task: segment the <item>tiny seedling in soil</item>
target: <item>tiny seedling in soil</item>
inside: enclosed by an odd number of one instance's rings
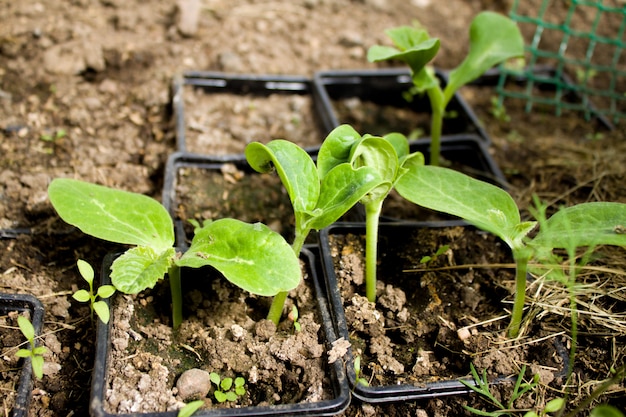
[[[440,256],[446,253],[449,249],[449,245],[441,245],[437,250],[432,256],[427,255],[422,257],[420,260],[420,264],[425,264],[432,261],[436,259]]]
[[[233,402],[246,393],[245,387],[245,380],[243,377],[229,378],[231,377],[222,378],[216,372],[210,372],[210,380],[216,387],[214,394],[215,399],[220,403],[227,402],[225,401]]]
[[[18,316],[17,320],[18,322],[18,326],[21,332],[28,341],[29,347],[20,349],[16,352],[16,356],[22,358],[30,358],[31,360],[32,371],[36,378],[41,379],[43,376],[44,355],[47,351],[46,347],[42,346],[36,346],[35,334],[35,330],[30,320],[23,316]]]
[[[355,167],[349,163],[336,163],[335,154],[344,150],[342,147],[334,147],[339,142],[328,139],[342,135],[342,126],[333,130],[324,141],[320,149],[316,164],[308,153],[296,144],[285,140],[277,139],[265,144],[253,142],[246,147],[245,156],[251,167],[261,173],[276,171],[289,195],[295,215],[295,236],[291,246],[295,254],[299,255],[306,238],[312,230],[320,230],[334,223],[374,188],[378,186],[380,180],[375,170],[370,167]],[[277,324],[280,318],[288,292],[282,292],[275,296],[267,318]]]
[[[365,386],[369,386],[369,383],[366,378],[360,376],[361,372],[361,357],[357,355],[354,359],[354,365],[355,377],[356,383]]]
[[[182,321],[182,300],[180,274],[180,267],[200,268],[211,265],[233,284],[256,295],[270,296],[293,289],[299,284],[302,275],[298,258],[284,238],[261,223],[250,224],[234,219],[227,218],[206,222],[196,229],[189,249],[182,255],[173,247],[175,241],[173,221],[165,208],[156,200],[143,195],[110,188],[77,180],[56,178],[49,185],[48,192],[51,203],[62,219],[87,234],[103,240],[132,246],[114,261],[111,268],[111,280],[116,290],[129,294],[134,294],[152,287],[168,273],[172,300],[173,327],[177,328]]]
[[[298,321],[299,315],[297,307],[295,306],[296,305],[292,306],[292,309],[288,316],[288,319],[293,322],[293,327],[296,332],[300,332],[301,328],[301,324]]]
[[[399,60],[407,64],[411,69],[414,87],[419,91],[427,94],[432,108],[431,129],[431,165],[439,165],[440,153],[440,143],[444,113],[447,105],[458,89],[479,77],[492,67],[509,59],[522,56],[524,52],[524,41],[519,29],[514,21],[503,15],[487,11],[478,14],[471,22],[469,33],[470,40],[469,53],[461,64],[450,72],[447,86],[442,90],[432,68],[424,66],[438,53],[439,39],[430,37],[425,29],[411,26],[403,26],[387,30],[386,33],[396,47],[374,45],[368,51],[367,57],[370,62]]]
[[[511,250],[516,266],[514,302],[508,336],[514,338],[519,335],[523,314],[528,267],[529,260],[534,259],[539,261],[549,258],[554,249],[567,249],[572,252],[577,248],[604,245],[626,246],[626,234],[622,233],[626,217],[626,204],[609,202],[596,202],[584,203],[560,209],[548,219],[540,222],[540,229],[532,239],[528,235],[536,226],[536,221],[522,221],[518,207],[509,193],[498,187],[451,169],[429,165],[411,167],[397,182],[396,189],[402,197],[422,207],[459,217],[481,229],[493,233],[504,241]]]
[[[89,284],[89,291],[82,289],[75,292],[72,297],[79,302],[90,303],[91,317],[93,321],[94,311],[103,323],[107,324],[110,316],[108,305],[103,300],[95,301],[99,298],[109,298],[115,291],[115,287],[111,285],[101,285],[95,294],[93,290],[94,271],[90,264],[83,260],[77,260],[77,266],[82,277]]]

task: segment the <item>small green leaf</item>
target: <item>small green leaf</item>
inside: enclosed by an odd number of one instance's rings
[[[438,51],[440,46],[440,41],[436,38],[430,38],[427,32],[422,29],[408,26],[403,26],[387,30],[386,33],[392,40],[398,49],[386,46],[376,45],[369,48],[367,55],[368,62],[376,62],[388,60],[398,60],[407,64],[413,72],[418,72],[429,62],[434,58]]]
[[[222,403],[228,400],[228,398],[226,394],[220,391],[216,391],[215,390],[214,395],[216,399],[219,403]]]
[[[218,373],[212,372],[211,372],[209,376],[212,383],[219,387],[220,382],[221,378]]]
[[[565,405],[565,400],[562,398],[556,398],[547,402],[544,408],[544,412],[549,413],[553,413],[558,411],[562,409]]]
[[[149,247],[136,247],[128,250],[114,261],[111,267],[111,280],[116,289],[127,294],[136,294],[148,288],[153,288],[156,283],[164,277],[172,263],[175,253],[175,249],[171,247],[159,254]]]
[[[17,320],[18,322],[18,326],[25,338],[30,341],[34,341],[35,335],[35,330],[31,322],[26,317],[22,316],[18,316]]]
[[[90,301],[91,297],[88,291],[83,289],[81,289],[74,293],[72,296],[74,299],[80,302],[86,302]]]
[[[250,224],[234,219],[220,219],[205,225],[195,234],[190,249],[175,263],[179,266],[197,267],[211,265],[223,274],[226,279],[243,289],[257,295],[272,296],[280,292],[290,291],[300,283],[301,273],[299,259],[284,238],[261,223]]]
[[[98,238],[117,243],[144,246],[148,246],[159,252],[173,246],[174,242],[173,222],[168,212],[158,201],[144,195],[110,188],[86,182],[63,178],[57,178],[52,181],[47,189],[51,203],[61,218],[67,223],[77,227],[85,233]]]
[[[444,91],[444,103],[448,103],[451,98],[458,89],[477,78],[492,67],[511,58],[523,56],[524,52],[524,40],[516,23],[511,19],[501,14],[489,11],[484,11],[475,16],[470,26],[470,42],[469,53],[461,64],[450,73],[448,82]]]
[[[103,285],[98,288],[97,295],[102,298],[108,298],[112,296],[115,292],[115,287],[111,285]]]
[[[204,401],[200,400],[196,400],[191,402],[187,404],[178,411],[177,416],[178,417],[190,417],[199,409],[204,405]]]
[[[234,386],[239,388],[244,386],[246,381],[245,380],[243,377],[236,377],[234,383],[236,385]]]
[[[223,391],[227,391],[231,388],[233,383],[233,379],[229,377],[225,377],[220,383],[220,386]]]
[[[620,410],[613,406],[607,404],[603,404],[597,406],[592,409],[590,413],[590,417],[624,417],[624,414]]]
[[[246,391],[244,387],[242,386],[237,386],[236,388],[235,386],[235,391],[234,391],[237,396],[242,396],[246,394]]]
[[[94,271],[90,264],[85,261],[81,259],[80,258],[77,262],[77,267],[78,265],[79,272],[84,279],[91,284],[93,282],[94,276]]]
[[[104,324],[108,324],[110,316],[110,314],[108,306],[104,301],[98,301],[93,304],[93,308],[97,315],[101,320]]]
[[[350,125],[345,124],[337,127],[329,133],[323,142],[318,152],[317,165],[319,176],[322,180],[332,169],[339,165],[349,161],[352,148],[356,142],[361,140],[361,135]]]
[[[35,355],[31,357],[31,362],[32,370],[36,378],[41,379],[43,376],[43,372],[44,360],[43,356],[37,355]]]
[[[31,350],[27,349],[19,349],[16,353],[15,355],[20,358],[25,358],[33,356],[33,354]]]
[[[237,395],[235,392],[229,391],[230,392],[226,392],[225,395],[226,400],[232,402],[237,401]]]

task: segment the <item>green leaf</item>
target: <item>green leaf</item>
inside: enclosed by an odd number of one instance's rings
[[[386,33],[392,40],[398,49],[386,46],[376,45],[369,48],[367,55],[368,62],[376,62],[388,60],[399,60],[407,64],[411,69],[415,73],[419,72],[424,66],[434,58],[438,51],[440,46],[440,41],[436,38],[430,38],[425,30],[408,26],[403,26],[387,30]]]
[[[35,355],[31,357],[31,362],[32,370],[36,378],[41,379],[43,376],[43,372],[44,360],[43,356],[37,355]]]
[[[229,377],[225,377],[220,383],[220,386],[223,391],[227,391],[231,388],[233,383],[233,379]]]
[[[226,400],[232,402],[237,401],[237,394],[234,392],[226,392],[225,395]]]
[[[18,316],[17,320],[18,322],[18,326],[20,330],[26,339],[32,342],[34,340],[35,336],[35,330],[30,320],[23,316]]]
[[[396,185],[396,189],[401,196],[423,207],[460,217],[482,229],[493,233],[501,238],[512,248],[516,248],[521,244],[520,233],[527,232],[527,227],[519,231],[520,217],[518,208],[515,202],[507,192],[496,186],[473,178],[457,171],[446,168],[426,165],[413,167],[399,179]]]
[[[111,281],[117,290],[127,294],[136,294],[148,288],[153,288],[158,281],[163,278],[172,264],[173,259],[175,255],[175,249],[171,247],[160,253],[149,247],[136,247],[128,250],[114,261],[111,267]]]
[[[226,394],[220,391],[216,391],[215,390],[214,395],[216,399],[219,403],[222,403],[228,400],[228,398]]]
[[[251,167],[259,172],[269,172],[275,168],[288,193],[295,211],[300,212],[314,209],[320,192],[320,186],[316,166],[308,153],[297,145],[285,140],[274,140],[265,145],[255,142],[248,144],[245,151],[246,158]]]
[[[178,411],[177,416],[178,417],[191,417],[204,403],[205,402],[201,400],[197,400],[191,402],[187,404]]]
[[[218,373],[212,372],[211,372],[209,376],[210,376],[210,381],[216,385],[218,388],[220,383],[221,378]]]
[[[352,148],[356,142],[361,140],[361,135],[350,125],[345,124],[337,127],[328,134],[321,146],[318,153],[317,163],[318,175],[322,179],[334,168],[339,165],[349,161]]]
[[[547,402],[544,408],[544,412],[549,413],[553,413],[558,411],[564,407],[565,405],[565,400],[562,398],[556,398]]]
[[[236,377],[234,382],[235,386],[235,387],[240,388],[244,386],[246,381],[245,380],[243,377]]]
[[[80,302],[86,302],[90,301],[91,297],[88,291],[83,289],[76,291],[72,296],[74,299]]]
[[[97,295],[102,298],[108,298],[113,295],[115,291],[115,287],[111,285],[103,285],[98,288]]]
[[[85,261],[81,259],[80,258],[77,262],[77,266],[81,275],[87,282],[91,284],[93,282],[94,276],[94,271],[90,264]]]
[[[282,236],[260,223],[250,224],[234,219],[221,219],[204,225],[194,236],[191,246],[185,254],[176,262],[178,266],[184,266],[196,268],[207,265],[211,265],[223,274],[226,279],[243,289],[257,295],[272,296],[280,292],[289,291],[297,286],[301,279],[301,271],[299,261],[293,250]]]
[[[96,313],[96,314],[101,320],[104,324],[108,324],[110,316],[110,312],[107,304],[103,301],[98,301],[93,304],[93,308]]]
[[[158,253],[174,245],[174,236],[173,223],[169,214],[161,204],[152,198],[143,195],[110,188],[78,180],[57,178],[52,181],[48,188],[48,192],[51,203],[61,218],[67,223],[77,227],[85,233],[98,238],[117,243],[151,247]]]
[[[626,246],[626,204],[610,202],[591,202],[576,205],[559,210],[546,221],[537,235],[530,244],[535,247],[562,248],[574,248],[586,246],[609,245]]]
[[[493,66],[511,58],[523,56],[524,52],[524,40],[516,23],[511,19],[501,14],[489,11],[485,11],[478,14],[472,21],[469,34],[470,40],[469,53],[461,64],[450,73],[448,83],[444,91],[444,103],[448,103],[450,99],[459,88],[477,78]]]
[[[620,410],[613,406],[607,404],[603,404],[597,406],[592,409],[590,413],[590,417],[624,417],[624,414]]]
[[[19,357],[20,358],[25,358],[33,356],[33,354],[31,350],[27,349],[20,349],[16,352],[15,356]]]
[[[318,212],[310,221],[309,226],[316,230],[320,230],[330,225],[336,221],[373,189],[382,182],[378,174],[373,168],[367,167],[355,169],[348,163],[344,163],[335,167],[323,179],[321,185],[321,193],[317,204]]]

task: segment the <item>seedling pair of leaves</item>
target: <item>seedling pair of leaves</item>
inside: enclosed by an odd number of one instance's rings
[[[33,325],[30,320],[23,316],[18,316],[17,320],[19,329],[28,342],[29,347],[20,349],[16,352],[16,356],[22,358],[30,358],[32,370],[36,378],[41,379],[43,376],[43,371],[44,359],[43,355],[47,352],[47,348],[43,346],[37,346],[35,336],[35,330]]]
[[[89,303],[90,307],[92,321],[94,312],[104,324],[108,324],[110,313],[107,303],[101,300],[95,301],[99,298],[109,298],[115,293],[115,287],[111,285],[101,285],[94,294],[93,283],[95,275],[93,269],[90,264],[80,258],[77,262],[77,266],[82,277],[89,284],[89,291],[82,289],[75,292],[72,297],[79,302]]]
[[[221,378],[219,374],[211,371],[210,376],[211,383],[215,384],[216,388],[214,392],[214,396],[219,403],[222,403],[227,401],[232,402],[237,401],[238,398],[246,394],[245,386],[245,379],[242,377],[231,378],[229,377]]]
[[[405,26],[390,29],[385,32],[396,47],[374,45],[368,51],[367,57],[370,62],[397,60],[407,63],[411,70],[414,87],[420,92],[427,94],[432,109],[430,164],[439,166],[440,152],[440,142],[445,109],[457,90],[480,76],[492,67],[509,59],[522,56],[524,52],[524,43],[522,35],[514,21],[501,14],[487,11],[480,13],[472,20],[469,31],[469,52],[461,64],[450,72],[446,86],[442,89],[432,69],[426,65],[436,56],[440,46],[439,38],[431,38],[425,29],[419,27]]]
[[[127,294],[136,293],[152,287],[168,273],[172,295],[173,327],[178,327],[182,320],[182,298],[180,282],[180,267],[198,268],[211,265],[232,283],[249,292],[263,296],[270,296],[295,288],[301,280],[301,272],[298,258],[282,236],[260,223],[250,224],[231,218],[208,221],[196,229],[190,248],[184,254],[176,253],[173,222],[169,214],[159,202],[147,196],[71,179],[54,179],[49,186],[48,193],[52,205],[63,220],[91,236],[112,242],[132,246],[115,259],[111,267],[111,282],[117,290]]]

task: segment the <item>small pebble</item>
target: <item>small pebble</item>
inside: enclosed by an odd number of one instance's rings
[[[176,385],[179,397],[185,402],[189,400],[198,399],[206,397],[211,387],[210,375],[209,372],[200,369],[194,368],[184,372],[177,381]]]

